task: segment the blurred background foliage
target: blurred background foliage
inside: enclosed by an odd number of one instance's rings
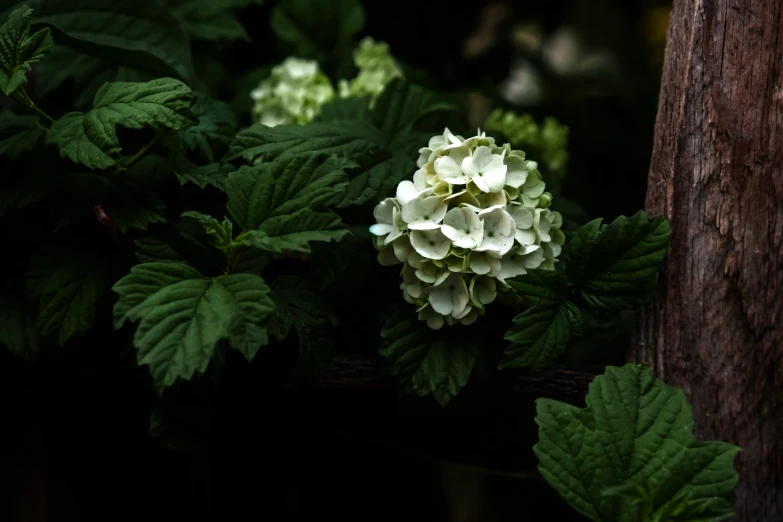
[[[484,383],[483,395],[470,394],[470,386],[444,413],[432,400],[403,400],[386,392],[285,390],[260,377],[278,377],[267,353],[260,375],[241,364],[223,377],[222,396],[212,392],[221,384],[208,379],[176,396],[176,408],[138,391],[148,379],[127,347],[103,346],[86,361],[69,353],[54,355],[37,381],[2,379],[4,397],[43,395],[35,383],[46,383],[46,410],[31,409],[25,400],[4,403],[3,417],[23,426],[10,468],[21,472],[5,474],[0,520],[32,522],[42,502],[53,520],[133,519],[174,520],[303,520],[332,515],[346,520],[515,521],[555,516],[558,520],[580,520],[535,473],[533,404],[530,396],[511,398],[500,383]],[[317,59],[333,83],[356,74],[351,52],[364,35],[387,43],[409,80],[464,102],[469,109],[464,135],[481,125],[524,143],[528,156],[539,160],[557,209],[575,224],[600,216],[609,219],[643,208],[670,4],[663,0],[552,0],[460,2],[440,0],[363,1],[363,13],[346,0],[165,0],[189,39],[195,73],[193,86],[231,104],[243,127],[250,124],[251,90],[289,55]],[[60,47],[33,71],[32,91],[83,110],[104,81],[145,81],[155,75]],[[564,364],[577,368],[621,359],[633,318],[607,322],[598,316],[588,318],[596,334],[571,345]],[[357,335],[345,342],[347,351],[374,353],[377,346],[355,346]],[[44,474],[48,498],[33,496],[39,474]],[[356,249],[370,243],[366,233],[356,230]],[[396,273],[381,282],[396,292]],[[523,116],[510,127],[504,117],[509,113]],[[377,325],[369,323],[365,337],[377,336]],[[3,352],[0,363],[11,369],[11,362]],[[555,145],[567,142],[567,155]],[[46,453],[37,452],[45,437]]]

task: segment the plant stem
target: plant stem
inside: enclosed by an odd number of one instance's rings
[[[12,97],[26,107],[30,109],[36,113],[41,117],[47,120],[51,123],[55,122],[54,118],[53,118],[46,113],[37,106],[35,104],[22,86],[18,90],[13,93]]]
[[[156,136],[148,143],[141,148],[137,153],[126,162],[125,166],[130,167],[134,163],[144,154],[156,143],[160,136],[160,134],[156,134]]]

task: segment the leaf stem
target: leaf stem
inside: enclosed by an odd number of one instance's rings
[[[154,145],[158,140],[161,134],[156,134],[154,138],[148,143],[141,147],[139,151],[125,163],[125,167],[129,167],[134,163]]]
[[[30,109],[46,120],[48,120],[50,124],[55,122],[54,118],[53,118],[37,106],[35,104],[31,98],[27,93],[23,87],[21,87],[13,93],[12,97],[20,103],[29,109]]]

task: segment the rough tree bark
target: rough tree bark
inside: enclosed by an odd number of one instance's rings
[[[661,379],[684,388],[693,405],[697,437],[722,439],[743,447],[736,461],[741,477],[736,508],[737,520],[759,522],[783,520],[783,329],[783,253],[781,249],[783,225],[783,3],[779,0],[675,0],[668,38],[646,204],[649,213],[666,215],[672,222],[671,250],[662,280],[663,294],[642,316],[630,354],[633,360],[649,362]]]

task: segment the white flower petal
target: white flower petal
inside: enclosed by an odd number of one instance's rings
[[[418,190],[414,183],[408,180],[403,180],[405,181],[400,182],[397,188],[396,193],[396,198],[400,205],[405,205],[412,200],[417,198],[422,190]]]
[[[505,210],[499,208],[481,216],[484,221],[484,233],[482,243],[476,250],[479,251],[493,251],[500,255],[504,255],[513,247],[515,234],[515,225],[513,219]]]
[[[429,299],[430,303],[435,311],[443,315],[457,314],[461,313],[468,304],[469,300],[469,296],[467,286],[462,275],[454,273],[438,285],[430,289]]]
[[[465,184],[470,180],[463,172],[459,164],[451,156],[445,156],[437,159],[434,163],[435,170],[441,180],[454,184]]]
[[[409,228],[413,230],[429,230],[439,228],[439,224],[448,210],[448,206],[441,197],[435,196],[424,198],[418,198],[411,201],[402,208],[402,220],[407,223]]]
[[[534,223],[534,217],[533,212],[521,206],[515,206],[512,208],[508,208],[507,210],[515,222],[516,228],[523,230],[531,228]]]
[[[392,248],[395,255],[400,262],[405,262],[410,254],[413,250],[409,238],[406,234],[405,236],[400,237],[391,243]]]
[[[379,252],[377,257],[379,262],[382,266],[392,266],[400,263],[394,254],[393,249],[389,248],[385,248]]]
[[[392,224],[393,214],[393,210],[400,207],[393,198],[386,198],[375,207],[373,214],[378,223],[388,224]]]
[[[533,245],[537,241],[537,237],[533,229],[521,230],[517,228],[515,232],[515,238],[522,246],[529,245]]]
[[[492,160],[494,156],[489,148],[485,146],[481,146],[476,148],[474,152],[472,157],[473,163],[476,169],[480,172],[489,165]]]
[[[469,287],[469,292],[471,300],[474,306],[482,307],[493,302],[497,296],[496,282],[491,277],[481,276],[472,277]]]
[[[439,314],[433,310],[431,306],[427,306],[421,309],[418,313],[418,319],[426,321],[427,324],[431,329],[436,330],[440,329],[444,323],[444,319],[443,315]]]
[[[416,189],[422,192],[428,189],[429,187],[426,181],[427,173],[426,169],[419,168],[413,175],[413,183]]]
[[[482,240],[484,223],[473,210],[465,207],[457,207],[450,210],[443,219],[443,223],[442,232],[453,241],[455,246],[463,248],[468,248],[472,249],[478,246]]]
[[[451,246],[451,241],[438,229],[433,230],[412,230],[410,234],[411,244],[416,251],[424,257],[430,259],[443,259],[448,253]]]
[[[383,223],[378,223],[369,227],[369,232],[377,236],[382,236],[388,234],[392,231],[392,225]]]
[[[484,181],[488,189],[487,192],[496,193],[502,191],[505,185],[506,171],[506,165],[502,165],[495,168],[490,169],[478,177]]]

